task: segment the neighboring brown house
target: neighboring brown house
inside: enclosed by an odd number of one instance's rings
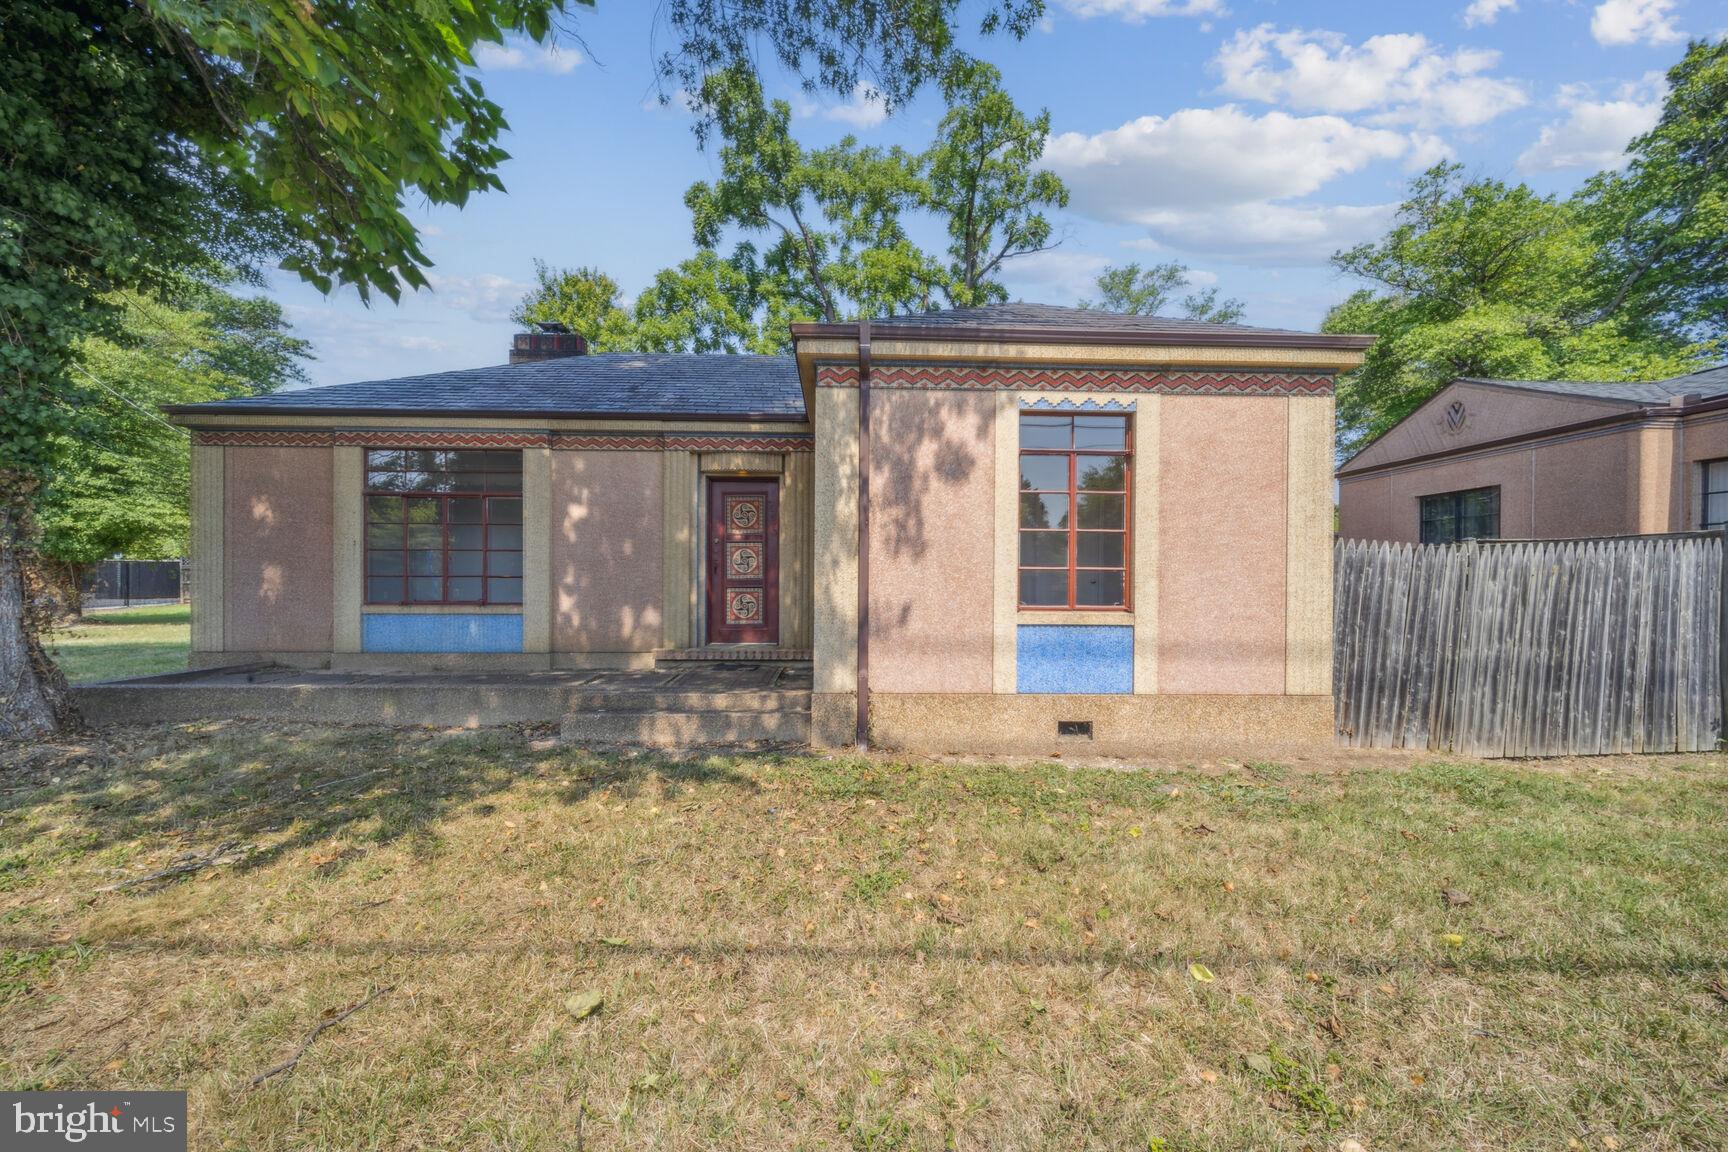
[[[1574,538],[1721,528],[1728,520],[1728,365],[1656,382],[1608,383],[1458,379],[1347,461],[1337,471],[1340,537],[1430,543],[1476,538]]]

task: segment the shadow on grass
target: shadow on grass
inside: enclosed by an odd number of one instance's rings
[[[13,827],[59,818],[61,806],[69,807],[80,825],[75,850],[84,853],[134,841],[144,848],[268,842],[245,858],[244,869],[261,867],[290,852],[342,835],[381,844],[406,839],[424,856],[436,851],[439,822],[463,808],[489,815],[487,800],[532,777],[552,781],[551,801],[570,807],[607,788],[625,798],[652,787],[667,795],[687,784],[720,785],[753,794],[759,786],[722,758],[591,752],[550,743],[530,744],[519,732],[492,730],[455,732],[386,729],[272,728],[238,725],[204,735],[190,729],[138,734],[160,742],[132,748],[64,747],[47,755],[0,750],[0,818]]]
[[[1004,944],[967,945],[927,939],[905,944],[729,943],[706,938],[688,943],[650,943],[548,937],[480,942],[471,939],[352,941],[313,940],[284,945],[231,937],[181,936],[167,938],[134,935],[87,944],[92,950],[115,953],[221,957],[318,956],[377,961],[487,957],[557,956],[571,958],[649,959],[667,963],[745,964],[765,960],[789,960],[829,966],[862,962],[914,965],[932,961],[954,961],[984,967],[1083,967],[1091,969],[1186,973],[1198,961],[1222,978],[1262,967],[1302,972],[1310,961],[1242,948],[1223,952]],[[1521,952],[1509,944],[1496,954],[1448,957],[1412,952],[1352,956],[1328,954],[1323,962],[1328,975],[1368,978],[1426,975],[1473,977],[1563,976],[1570,978],[1603,978],[1622,974],[1687,977],[1721,972],[1725,957],[1712,951],[1663,954],[1541,951]],[[0,931],[0,948],[28,952],[65,946],[63,936]]]

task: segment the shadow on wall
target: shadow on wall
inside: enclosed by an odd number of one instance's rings
[[[988,690],[993,601],[995,494],[994,440],[997,400],[994,393],[888,391],[872,397],[872,635],[896,643],[895,652],[885,652],[885,686]],[[930,665],[953,660],[957,665],[944,670]],[[983,684],[970,683],[982,668]]]
[[[565,648],[598,651],[648,650],[659,646],[661,623],[662,506],[660,461],[657,454],[622,452],[560,452],[553,453],[553,518],[557,528],[553,561],[556,591],[554,630]]]

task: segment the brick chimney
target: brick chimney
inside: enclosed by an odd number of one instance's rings
[[[564,324],[557,322],[541,322],[536,324],[537,332],[515,333],[509,357],[509,364],[549,360],[584,355],[589,351],[583,336],[568,329]]]

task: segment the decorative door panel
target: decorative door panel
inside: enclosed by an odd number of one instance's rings
[[[778,643],[778,483],[773,480],[712,480],[709,485],[707,556],[707,642],[713,644],[750,643]]]

